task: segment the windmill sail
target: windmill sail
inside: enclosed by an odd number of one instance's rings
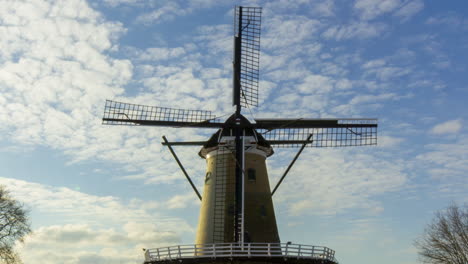
[[[106,100],[103,119],[103,124],[108,125],[141,125],[158,126],[181,127],[218,128],[222,126],[211,111],[179,109],[173,108],[150,106],[125,103],[108,100]]]
[[[262,9],[259,7],[242,7],[238,6],[235,10],[235,21],[234,25],[235,35],[234,62],[234,103],[236,106],[238,102],[244,107],[252,106],[256,107],[258,104],[259,68],[260,52],[260,41],[261,15]]]
[[[298,147],[305,143],[308,136],[312,134],[311,142],[306,146],[311,147],[337,147],[354,146],[377,145],[377,119],[256,119],[254,126],[261,135],[272,145],[279,147]]]

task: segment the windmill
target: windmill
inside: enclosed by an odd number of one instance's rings
[[[333,250],[326,247],[301,245],[280,242],[273,204],[272,197],[305,147],[338,147],[372,145],[377,145],[377,119],[307,119],[303,118],[273,119],[254,119],[253,123],[241,114],[243,107],[256,107],[258,103],[261,8],[236,6],[234,19],[233,98],[234,113],[223,122],[210,111],[181,109],[139,105],[106,100],[102,124],[111,125],[151,126],[186,128],[215,129],[215,133],[207,141],[170,142],[163,136],[163,144],[168,147],[201,202],[198,228],[195,245],[189,245],[145,250],[145,263],[178,262],[230,262],[234,261],[263,262],[290,261],[312,263],[336,263]],[[202,198],[171,146],[201,145],[199,156],[206,159],[207,167]],[[275,187],[271,192],[266,165],[266,159],[273,154],[273,147],[299,147],[298,152]]]

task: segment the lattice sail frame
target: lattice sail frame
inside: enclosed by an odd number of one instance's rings
[[[151,106],[118,102],[110,100],[106,100],[103,119],[103,124],[110,125],[139,125],[144,124],[144,122],[158,121],[180,123],[199,123],[211,120],[215,120],[215,116],[211,111],[199,110],[192,110],[171,108]]]
[[[259,7],[236,7],[235,12],[234,31],[237,36],[241,35],[241,57],[240,76],[241,98],[241,105],[244,107],[252,106],[254,107],[258,106],[259,69],[260,59],[260,43],[261,21],[261,17],[262,9]],[[239,32],[239,23],[241,23],[241,32]],[[240,8],[242,8],[242,15],[240,18]]]
[[[337,125],[333,127],[281,127],[270,129],[261,128],[257,130],[268,142],[276,147],[285,148],[300,147],[305,141],[310,134],[312,134],[311,142],[306,145],[308,147],[337,147],[360,146],[377,145],[377,119],[342,119],[337,121]]]

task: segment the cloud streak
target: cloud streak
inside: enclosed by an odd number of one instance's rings
[[[462,128],[462,121],[458,119],[456,120],[452,120],[441,123],[434,126],[430,131],[430,133],[437,135],[452,134],[456,134],[460,132]]]
[[[182,233],[190,233],[194,232],[193,228],[182,219],[165,216],[158,212],[164,211],[166,206],[136,199],[125,202],[116,197],[91,195],[62,187],[55,187],[6,178],[0,178],[0,183],[6,186],[12,193],[15,198],[22,202],[28,207],[33,208],[33,215],[42,214],[53,215],[56,222],[61,224],[42,226],[33,230],[33,234],[27,237],[24,244],[17,245],[20,252],[28,252],[22,256],[26,262],[35,262],[38,258],[55,263],[79,263],[78,259],[90,257],[99,259],[98,263],[114,260],[130,263],[135,260],[135,255],[141,257],[141,248],[182,242]],[[170,207],[176,203],[177,198],[167,201],[168,208],[180,208],[178,207]],[[60,249],[51,254],[51,249]],[[105,253],[108,251],[113,252],[112,254]]]

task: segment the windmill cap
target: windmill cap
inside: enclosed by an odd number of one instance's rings
[[[209,140],[205,143],[199,153],[200,157],[206,158],[206,155],[210,152],[217,149],[222,141],[223,138],[228,137],[232,137],[234,134],[234,128],[242,128],[245,132],[245,137],[251,137],[256,141],[257,148],[265,152],[266,156],[270,156],[273,154],[273,150],[271,146],[265,138],[253,128],[253,126],[249,120],[242,115],[233,114],[226,120],[222,128],[212,135]]]

